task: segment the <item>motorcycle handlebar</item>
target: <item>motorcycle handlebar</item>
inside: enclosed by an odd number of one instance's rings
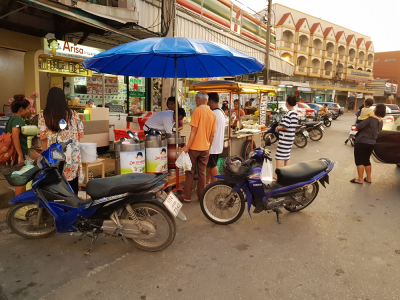
[[[68,140],[68,141],[64,143],[60,143],[60,144],[62,147],[63,152],[65,152],[68,145],[72,143],[72,140]]]

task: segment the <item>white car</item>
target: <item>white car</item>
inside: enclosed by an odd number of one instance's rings
[[[279,102],[273,101],[272,101],[268,103],[268,108],[270,108],[272,104],[278,104],[278,109],[285,113],[287,112],[286,102],[282,101],[277,101]],[[306,110],[305,108],[301,108],[297,105],[293,108],[295,108],[295,110],[298,114],[298,119],[301,120],[305,120],[306,118]]]

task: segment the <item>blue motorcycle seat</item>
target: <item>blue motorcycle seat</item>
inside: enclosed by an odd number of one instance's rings
[[[88,182],[86,188],[86,193],[95,199],[112,196],[129,192],[133,193],[137,193],[149,189],[160,181],[156,178],[161,177],[161,176],[157,174],[139,173],[130,173],[132,174],[127,174],[104,178],[97,179],[93,179]]]
[[[283,186],[293,185],[298,183],[307,181],[327,169],[327,165],[324,161],[320,160],[311,160],[294,164],[276,169],[277,179],[277,183]]]

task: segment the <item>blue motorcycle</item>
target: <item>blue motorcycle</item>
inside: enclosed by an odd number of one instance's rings
[[[71,141],[63,143],[55,143],[43,152],[37,161],[37,165],[18,176],[13,176],[13,172],[20,170],[21,164],[2,172],[11,185],[22,186],[32,180],[32,189],[12,198],[9,202],[16,205],[10,208],[7,215],[7,223],[12,232],[26,238],[43,238],[51,236],[57,232],[62,233],[81,231],[80,241],[86,236],[92,239],[89,249],[87,253],[91,252],[93,244],[101,232],[119,238],[127,243],[129,241],[142,250],[151,251],[158,251],[166,248],[173,242],[176,232],[175,216],[182,220],[186,220],[185,216],[179,209],[183,206],[173,194],[168,195],[163,191],[167,183],[167,174],[145,174],[135,173],[99,179],[91,179],[86,186],[86,192],[92,198],[87,200],[81,199],[74,193],[63,172],[66,157],[64,153]],[[67,126],[62,126],[60,121],[60,128],[63,129]]]
[[[328,173],[332,171],[334,163],[325,158],[302,162],[276,169],[277,181],[273,182],[268,185],[263,184],[260,177],[261,167],[265,159],[271,160],[271,154],[269,150],[258,148],[250,153],[250,158],[246,162],[240,157],[236,156],[228,157],[224,163],[222,175],[216,176],[219,180],[208,185],[204,191],[200,200],[202,212],[211,221],[217,224],[225,225],[233,223],[241,217],[244,211],[246,200],[249,214],[251,206],[255,207],[254,213],[259,213],[263,211],[272,212],[276,213],[278,223],[280,223],[281,206],[291,212],[296,212],[305,208],[311,204],[317,196],[319,191],[319,186],[318,182],[325,187],[325,183],[329,183],[329,177]]]

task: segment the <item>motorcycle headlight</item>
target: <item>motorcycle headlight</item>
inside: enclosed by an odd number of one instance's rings
[[[51,155],[53,159],[60,160],[65,160],[65,156],[64,153],[62,153],[59,149],[55,148],[54,147],[51,151]]]

